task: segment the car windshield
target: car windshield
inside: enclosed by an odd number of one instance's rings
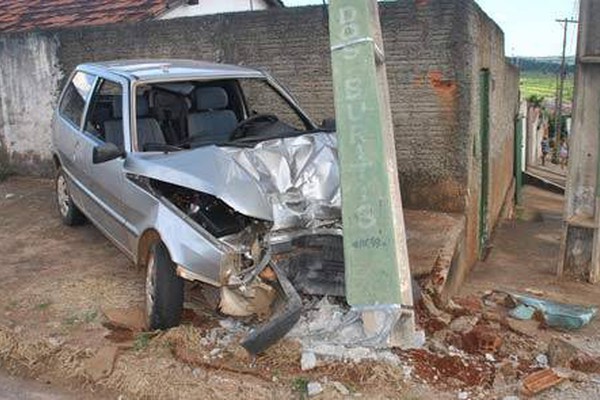
[[[164,82],[138,85],[136,89],[135,103],[136,109],[137,151],[177,151],[209,145],[238,146],[252,146],[261,141],[277,138],[289,137],[315,131],[315,127],[304,113],[285,97],[283,93],[264,78],[232,79],[209,81]]]

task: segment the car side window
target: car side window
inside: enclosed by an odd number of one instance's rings
[[[95,76],[79,71],[76,72],[66,89],[60,104],[59,109],[59,114],[69,121],[79,129],[87,100],[94,84]]]
[[[123,117],[122,118],[123,90],[121,84],[106,79],[102,79],[93,94],[90,104],[85,125],[85,131],[102,141],[115,144],[119,149],[124,150],[124,140]]]

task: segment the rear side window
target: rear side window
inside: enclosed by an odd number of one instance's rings
[[[59,108],[60,115],[62,116],[79,128],[80,126],[86,102],[92,89],[95,77],[92,75],[79,71],[78,71],[69,83],[61,102]]]

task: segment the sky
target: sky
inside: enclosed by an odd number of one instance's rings
[[[560,55],[562,51],[563,26],[554,20],[565,18],[578,18],[578,0],[475,0],[480,6],[503,30],[505,34],[506,56],[528,56],[535,57]],[[576,24],[570,24],[567,43],[567,55],[574,55],[576,47]],[[286,6],[299,6],[313,4],[322,4],[322,0],[283,0]]]

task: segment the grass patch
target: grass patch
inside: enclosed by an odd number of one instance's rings
[[[133,348],[136,351],[141,351],[148,347],[152,334],[150,333],[144,332],[139,334],[138,334],[134,341]]]
[[[307,394],[308,392],[308,384],[309,382],[307,378],[303,377],[297,377],[292,380],[291,386],[292,384],[292,390],[297,393],[303,394]]]
[[[79,319],[77,315],[71,315],[63,320],[63,324],[68,326],[72,326],[79,322]]]
[[[97,310],[89,310],[83,313],[83,321],[86,323],[90,323],[94,321],[97,318],[98,314]]]
[[[52,303],[49,301],[45,301],[47,302],[43,302],[36,305],[35,308],[38,310],[45,310],[49,308],[49,307]]]

